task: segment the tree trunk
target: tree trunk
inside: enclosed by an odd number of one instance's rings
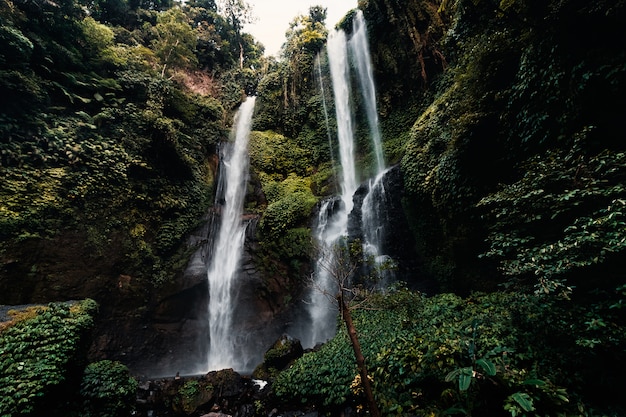
[[[345,301],[342,292],[337,297],[337,299],[342,316],[345,323],[352,347],[354,352],[362,383],[368,404],[371,417],[380,417],[381,415],[376,404],[369,379],[364,357],[361,351],[360,344],[357,335],[356,329],[353,323],[349,308]]]

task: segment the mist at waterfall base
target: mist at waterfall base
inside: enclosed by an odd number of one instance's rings
[[[341,166],[339,182],[341,194],[327,199],[321,203],[314,229],[314,236],[319,252],[314,269],[314,279],[305,301],[307,314],[292,326],[289,333],[300,339],[304,348],[310,348],[333,337],[336,331],[337,306],[332,296],[338,292],[337,278],[328,267],[336,262],[331,258],[336,255],[335,246],[341,243],[343,238],[349,238],[349,224],[356,221],[350,219],[354,206],[354,196],[359,186],[355,158],[354,113],[352,91],[352,76],[349,63],[353,60],[368,122],[376,169],[376,178],[367,182],[368,191],[359,208],[361,216],[356,222],[360,229],[356,236],[362,240],[364,255],[372,257],[378,266],[391,259],[383,253],[381,247],[384,231],[386,195],[383,178],[386,173],[382,147],[382,140],[378,122],[375,87],[365,23],[362,11],[358,10],[354,18],[352,35],[349,40],[343,30],[335,30],[329,34],[327,42],[328,63],[332,84],[336,120],[339,161]],[[318,57],[320,91],[323,96],[325,90]],[[328,118],[324,95],[324,117],[328,125]],[[391,279],[391,274],[387,273],[386,280]]]

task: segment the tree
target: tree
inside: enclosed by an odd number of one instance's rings
[[[188,17],[177,7],[159,14],[157,20],[157,24],[154,28],[155,38],[152,42],[152,46],[156,56],[161,60],[162,66],[161,76],[165,76],[166,70],[170,67],[188,68],[197,64],[197,59],[195,53],[197,38],[196,34],[188,22]]]
[[[352,319],[351,309],[358,308],[359,304],[353,304],[352,300],[361,292],[351,285],[362,260],[362,246],[360,241],[355,241],[348,245],[340,241],[333,246],[320,248],[319,265],[330,275],[332,282],[332,287],[328,289],[315,288],[336,300],[352,346],[369,410],[372,417],[380,417],[380,412],[375,401],[364,356],[362,352],[357,330]],[[330,292],[336,290],[335,295]]]
[[[319,23],[324,24],[327,17],[327,9],[319,5],[315,6],[311,6],[309,10],[309,16],[311,19],[313,23]]]
[[[85,40],[84,49],[89,52],[89,55],[98,58],[106,48],[113,45],[114,36],[114,32],[107,26],[98,22],[91,17],[86,17],[81,23]]]
[[[186,2],[185,1],[185,5],[190,7],[194,7],[203,8],[210,11],[217,12],[217,5],[215,1],[216,0],[190,0]]]
[[[252,6],[244,0],[220,0],[219,4],[221,12],[226,18],[235,31],[236,37],[239,47],[239,53],[240,68],[243,68],[244,56],[244,50],[241,32],[244,24],[253,22],[254,20],[252,13]]]
[[[128,22],[130,9],[129,4],[127,0],[86,0],[88,1],[80,1],[88,11],[91,17],[100,22],[112,25],[124,25]]]

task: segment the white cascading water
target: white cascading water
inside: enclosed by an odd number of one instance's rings
[[[232,333],[234,301],[234,286],[242,255],[246,226],[242,222],[243,206],[247,185],[249,161],[247,149],[255,102],[255,97],[249,97],[241,105],[235,117],[236,123],[233,142],[229,143],[224,152],[222,170],[220,180],[221,184],[216,195],[216,205],[221,203],[219,228],[207,275],[209,290],[209,322],[210,344],[208,356],[208,371],[229,368],[239,369],[241,366],[235,354],[235,337]]]
[[[363,243],[364,254],[373,258],[376,265],[380,267],[390,258],[383,254],[382,241],[384,234],[384,229],[386,221],[384,208],[387,204],[383,178],[387,170],[384,161],[381,135],[378,117],[375,85],[365,21],[362,10],[358,10],[353,21],[353,33],[349,42],[350,50],[355,59],[355,63],[369,126],[371,139],[376,161],[376,176],[374,180],[370,180],[368,193],[364,199],[361,207]],[[388,271],[380,271],[383,281],[392,274]]]
[[[363,98],[370,131],[371,138],[377,166],[376,175],[382,173],[385,169],[381,134],[379,126],[376,97],[376,93],[366,28],[365,19],[361,10],[357,10],[353,22],[353,33],[349,42],[350,50],[356,62],[356,68]]]
[[[334,96],[340,159],[342,169],[341,188],[341,197],[344,202],[346,215],[351,211],[353,206],[352,197],[358,186],[356,175],[354,148],[353,117],[352,113],[350,91],[350,78],[348,62],[348,52],[346,34],[342,31],[335,31],[328,35],[327,48]]]
[[[393,261],[389,256],[384,254],[384,249],[382,243],[386,232],[385,227],[390,221],[387,211],[385,209],[389,204],[388,198],[384,183],[384,178],[388,170],[385,170],[377,175],[375,179],[369,179],[368,192],[362,203],[361,212],[361,222],[363,241],[363,249],[364,255],[372,258],[376,266],[379,270],[377,271],[379,278],[378,286],[383,289],[393,277],[393,271],[390,269],[393,265]]]
[[[308,335],[304,335],[301,341],[304,347],[311,347],[320,342],[324,342],[335,335],[336,328],[334,319],[337,313],[336,305],[327,295],[337,293],[331,272],[320,263],[329,261],[322,261],[323,256],[327,257],[332,254],[333,246],[339,242],[340,238],[347,235],[348,215],[353,207],[352,197],[357,188],[356,170],[354,159],[353,120],[351,105],[349,83],[348,51],[347,40],[344,31],[334,31],[328,36],[327,47],[330,70],[333,88],[338,132],[340,162],[342,170],[340,183],[341,187],[341,203],[334,200],[325,201],[320,209],[315,232],[315,238],[321,252],[316,266],[313,288],[311,289],[307,306],[311,322]]]

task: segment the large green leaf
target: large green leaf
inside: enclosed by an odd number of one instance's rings
[[[486,374],[490,376],[494,376],[496,373],[496,367],[494,363],[486,359],[477,359],[476,364],[482,368],[485,372]]]
[[[473,374],[473,368],[469,367],[465,367],[467,368],[463,368],[460,370],[459,379],[459,389],[460,391],[464,391],[468,389],[471,383],[471,381]]]
[[[513,394],[512,393],[511,397],[514,401],[518,403],[523,410],[528,412],[533,411],[534,411],[533,401],[531,397],[526,393],[521,392],[517,392]]]
[[[539,387],[540,386],[545,386],[546,384],[546,382],[542,380],[538,379],[528,379],[523,382],[524,385],[531,385]]]

